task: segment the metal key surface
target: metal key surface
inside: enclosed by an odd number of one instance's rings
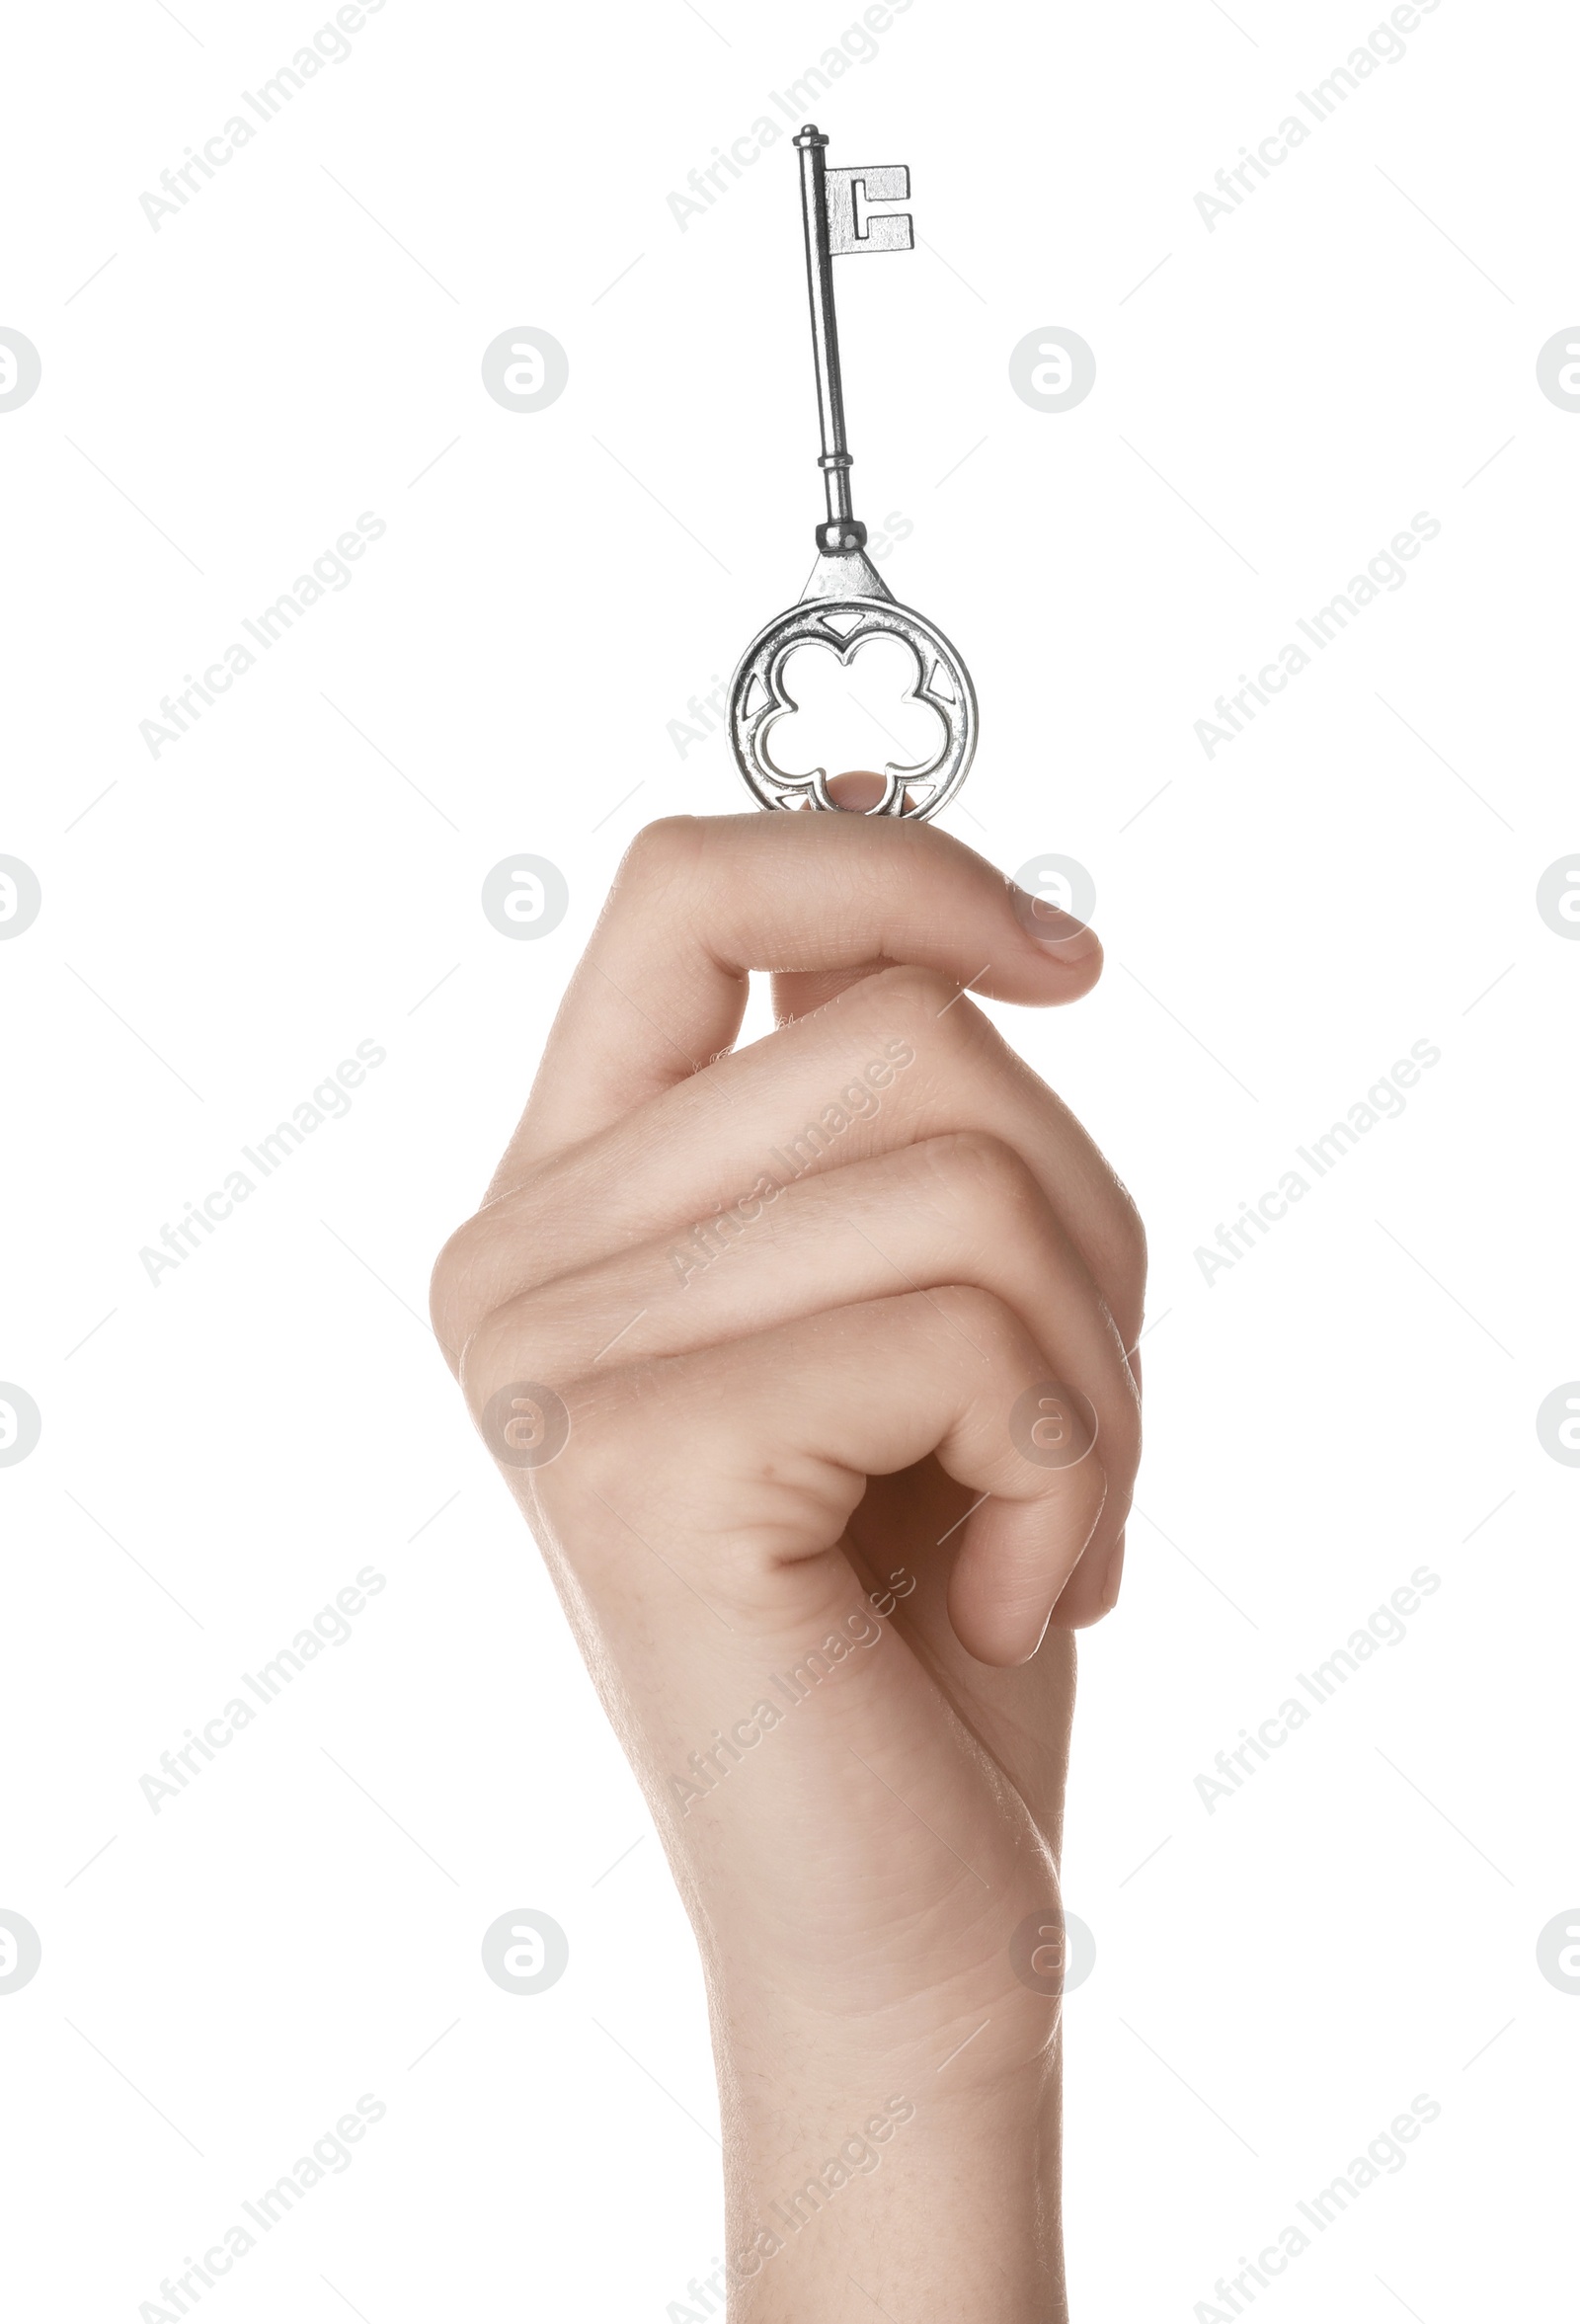
[[[828,169],[826,136],[810,123],[798,133],[808,286],[821,431],[827,517],[814,528],[818,557],[800,601],[769,622],[749,645],[732,679],[729,709],[732,746],[743,776],[761,806],[833,809],[827,768],[789,774],[775,764],[768,750],[772,728],[799,707],[786,688],[785,670],[792,655],[808,644],[830,651],[846,666],[872,637],[896,637],[909,649],[917,672],[907,696],[929,704],[941,721],[944,739],[929,760],[885,765],[885,791],[869,812],[925,821],[960,788],[976,749],[978,718],[975,692],[965,664],[943,633],[923,615],[896,601],[866,554],[867,528],[853,514],[832,273],[834,257],[910,250],[913,243],[910,215],[868,205],[907,200],[910,186],[906,164]]]

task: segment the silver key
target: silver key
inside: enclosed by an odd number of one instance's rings
[[[773,724],[798,708],[783,686],[785,665],[797,648],[810,643],[828,648],[847,666],[867,639],[895,636],[910,647],[917,669],[910,695],[932,706],[942,722],[944,741],[929,760],[911,764],[887,763],[884,794],[869,812],[925,821],[961,787],[975,752],[979,717],[971,677],[956,650],[929,619],[896,601],[866,553],[867,527],[853,516],[831,264],[836,256],[912,249],[909,213],[872,210],[870,204],[908,200],[910,185],[906,164],[831,170],[826,164],[827,137],[810,123],[798,133],[809,294],[821,424],[827,518],[814,528],[818,558],[799,602],[774,618],[750,643],[732,677],[729,729],[737,764],[762,807],[834,809],[825,767],[803,776],[783,772],[769,757],[768,740]]]

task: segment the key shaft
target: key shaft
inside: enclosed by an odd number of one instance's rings
[[[912,229],[909,214],[857,214],[856,191],[859,184],[866,202],[902,200],[908,196],[908,170],[905,164],[829,170],[826,161],[828,137],[809,122],[793,140],[801,156],[801,182],[809,296],[823,446],[819,464],[825,476],[828,516],[814,533],[821,554],[860,552],[867,538],[866,527],[853,516],[849,475],[852,459],[846,441],[832,271],[832,258],[842,255],[911,249]]]
[[[832,274],[826,160],[829,138],[810,123],[793,140],[799,152],[809,298],[822,438],[821,468],[824,472],[828,520],[816,527],[815,539],[822,553],[863,549],[868,529],[853,515],[849,473],[853,458],[847,446]]]

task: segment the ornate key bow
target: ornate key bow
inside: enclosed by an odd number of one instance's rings
[[[963,783],[977,744],[978,710],[971,678],[957,651],[929,619],[895,600],[865,552],[868,528],[853,516],[832,279],[834,256],[912,249],[910,215],[870,210],[866,205],[908,199],[908,166],[827,168],[827,137],[810,123],[793,140],[800,153],[803,218],[828,514],[815,529],[818,557],[800,601],[771,620],[750,643],[734,673],[730,693],[730,733],[737,763],[753,795],[763,807],[834,809],[825,767],[801,776],[782,771],[768,755],[772,727],[798,706],[784,688],[785,666],[798,647],[813,643],[848,662],[874,636],[902,639],[916,660],[916,679],[909,694],[937,712],[945,739],[930,759],[911,764],[887,763],[883,796],[869,812],[924,821],[936,813]]]

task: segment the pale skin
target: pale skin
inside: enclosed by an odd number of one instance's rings
[[[842,814],[762,814],[653,825],[633,845],[559,1012],[525,1110],[480,1210],[449,1241],[434,1273],[434,1324],[470,1403],[537,1539],[594,1682],[648,1798],[698,1941],[707,1984],[724,2139],[729,2316],[738,2324],[1064,2324],[1057,1999],[1017,1971],[1016,1931],[1057,1926],[1059,1850],[1077,1630],[1113,1606],[1140,1440],[1138,1371],[1146,1246],[1134,1205],[1086,1134],[963,991],[1035,1006],[1077,1000],[1101,972],[1097,939],[931,827]],[[776,1030],[734,1052],[751,970],[773,972]],[[500,1433],[519,1384],[549,1389],[558,1406],[518,1400],[514,1435]]]

